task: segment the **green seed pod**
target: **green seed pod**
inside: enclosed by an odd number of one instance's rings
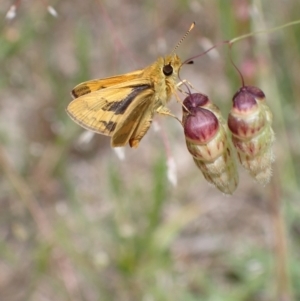
[[[195,93],[188,96],[183,102],[183,124],[187,148],[192,155],[195,163],[202,172],[206,180],[217,187],[221,191],[226,194],[232,194],[235,190],[238,184],[238,174],[234,154],[232,151],[233,146],[231,140],[228,135],[228,130],[225,122],[218,107],[211,103],[207,96],[199,93]]]
[[[233,105],[228,118],[228,126],[232,134],[232,141],[238,153],[239,160],[242,165],[250,174],[255,180],[263,185],[267,184],[270,180],[272,174],[271,165],[274,160],[274,157],[272,147],[275,137],[271,126],[272,124],[272,114],[265,102],[265,95],[260,89],[250,86],[244,86],[233,96]]]

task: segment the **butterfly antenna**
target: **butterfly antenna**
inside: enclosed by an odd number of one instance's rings
[[[193,22],[188,30],[180,40],[174,48],[171,53],[174,53],[175,51],[180,45],[188,35],[194,27],[195,26],[195,22]]]

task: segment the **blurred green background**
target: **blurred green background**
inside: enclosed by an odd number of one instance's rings
[[[196,27],[176,52],[183,59],[199,54],[214,44],[249,32],[278,26],[300,18],[300,4],[299,0],[249,1],[193,1],[73,0],[17,1],[16,17],[11,21],[4,18],[13,1],[2,0],[0,9],[0,299],[7,301],[66,300],[83,301],[106,300],[131,301],[184,300],[231,301],[300,300],[300,179],[300,84],[300,25],[242,40],[233,46],[231,55],[245,77],[246,84],[259,86],[264,92],[274,116],[276,162],[271,183],[264,188],[254,182],[244,170],[240,169],[240,185],[232,197],[225,196],[206,182],[187,151],[182,129],[176,120],[159,116],[136,150],[125,148],[125,157],[122,161],[110,146],[109,138],[98,135],[90,137],[66,115],[65,109],[71,99],[70,91],[78,82],[131,71],[151,64],[159,56],[170,52],[194,20]],[[181,75],[213,100],[227,116],[233,95],[242,84],[228,57],[228,47],[223,46],[182,69]],[[181,108],[175,100],[168,107],[180,118]],[[54,7],[59,17],[48,14],[47,5]],[[177,175],[177,186],[173,186],[168,178]],[[174,161],[177,172],[166,163]]]

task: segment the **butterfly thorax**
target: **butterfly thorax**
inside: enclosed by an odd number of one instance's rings
[[[181,60],[176,54],[172,54],[165,57],[160,57],[151,65],[144,70],[142,77],[149,78],[149,82],[151,82],[153,86],[152,88],[158,93],[156,93],[155,106],[154,104],[155,109],[160,106],[165,106],[168,101],[169,101],[171,97],[174,92],[174,88],[176,84],[179,69],[181,65]]]

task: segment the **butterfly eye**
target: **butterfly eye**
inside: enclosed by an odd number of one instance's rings
[[[163,71],[164,75],[168,76],[172,75],[173,71],[173,67],[169,64],[167,66],[166,64],[163,68]]]

